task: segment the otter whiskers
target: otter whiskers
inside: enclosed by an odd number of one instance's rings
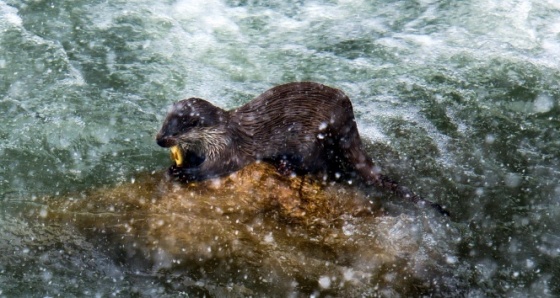
[[[183,152],[191,151],[198,155],[210,160],[214,160],[218,158],[223,151],[231,144],[231,140],[227,133],[222,128],[202,127],[193,127],[189,133],[179,136],[177,140]]]

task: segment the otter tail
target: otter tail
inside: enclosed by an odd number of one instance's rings
[[[450,216],[450,212],[445,209],[444,207],[437,203],[424,199],[410,190],[406,187],[401,185],[395,181],[384,175],[378,174],[376,178],[372,184],[383,189],[389,190],[394,193],[398,195],[399,197],[404,198],[411,202],[415,204],[422,204],[430,206],[436,210],[441,214],[445,216]]]
[[[342,131],[342,136],[339,141],[340,148],[350,165],[352,165],[358,174],[367,185],[374,185],[383,189],[389,190],[401,197],[410,201],[416,204],[428,205],[435,209],[440,213],[446,216],[450,216],[449,212],[439,204],[425,199],[417,195],[406,187],[401,185],[395,181],[381,174],[370,157],[366,153],[358,132],[356,124],[350,107],[349,117],[346,124],[342,126],[345,130]]]

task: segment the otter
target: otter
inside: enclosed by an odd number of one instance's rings
[[[168,169],[169,175],[180,181],[198,181],[230,174],[252,163],[260,161],[272,163],[282,172],[287,173],[320,175],[337,178],[358,176],[367,185],[373,185],[390,191],[412,202],[430,205],[444,215],[450,214],[439,204],[424,199],[399,183],[382,174],[365,151],[356,124],[351,101],[342,91],[322,84],[310,82],[295,82],[274,87],[239,108],[226,111],[200,98],[191,98],[179,101],[171,107],[156,138],[157,144],[163,147],[171,148],[176,163]]]

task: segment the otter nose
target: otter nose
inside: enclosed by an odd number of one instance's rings
[[[166,136],[165,136],[158,134],[156,137],[156,141],[159,146],[167,148],[167,147],[171,147],[177,145],[177,142],[175,138],[174,137]]]

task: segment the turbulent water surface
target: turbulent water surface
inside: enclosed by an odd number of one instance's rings
[[[180,294],[161,271],[139,273],[115,260],[73,230],[54,225],[42,228],[29,214],[30,207],[40,204],[35,198],[68,194],[128,183],[136,174],[160,170],[169,165],[168,152],[156,146],[154,136],[170,103],[190,95],[205,98],[225,108],[234,108],[274,85],[292,81],[312,80],[342,89],[352,99],[361,135],[371,143],[370,153],[384,171],[430,199],[445,204],[454,216],[448,221],[397,200],[386,205],[412,218],[424,216],[449,228],[431,229],[424,243],[442,255],[450,267],[440,272],[456,272],[455,280],[443,280],[440,288],[426,276],[424,294],[450,293],[474,296],[560,296],[560,120],[560,3],[554,0],[394,1],[327,0],[303,1],[186,0],[182,1],[86,1],[0,0],[0,251],[0,296],[128,295],[157,296]],[[359,286],[365,296],[405,294],[389,270],[381,278],[388,286],[382,289],[372,283]],[[314,295],[327,294],[337,280],[320,275]],[[430,254],[415,254],[408,264],[429,262]],[[197,290],[215,282],[201,277]],[[407,234],[395,228],[392,236],[398,238]]]

